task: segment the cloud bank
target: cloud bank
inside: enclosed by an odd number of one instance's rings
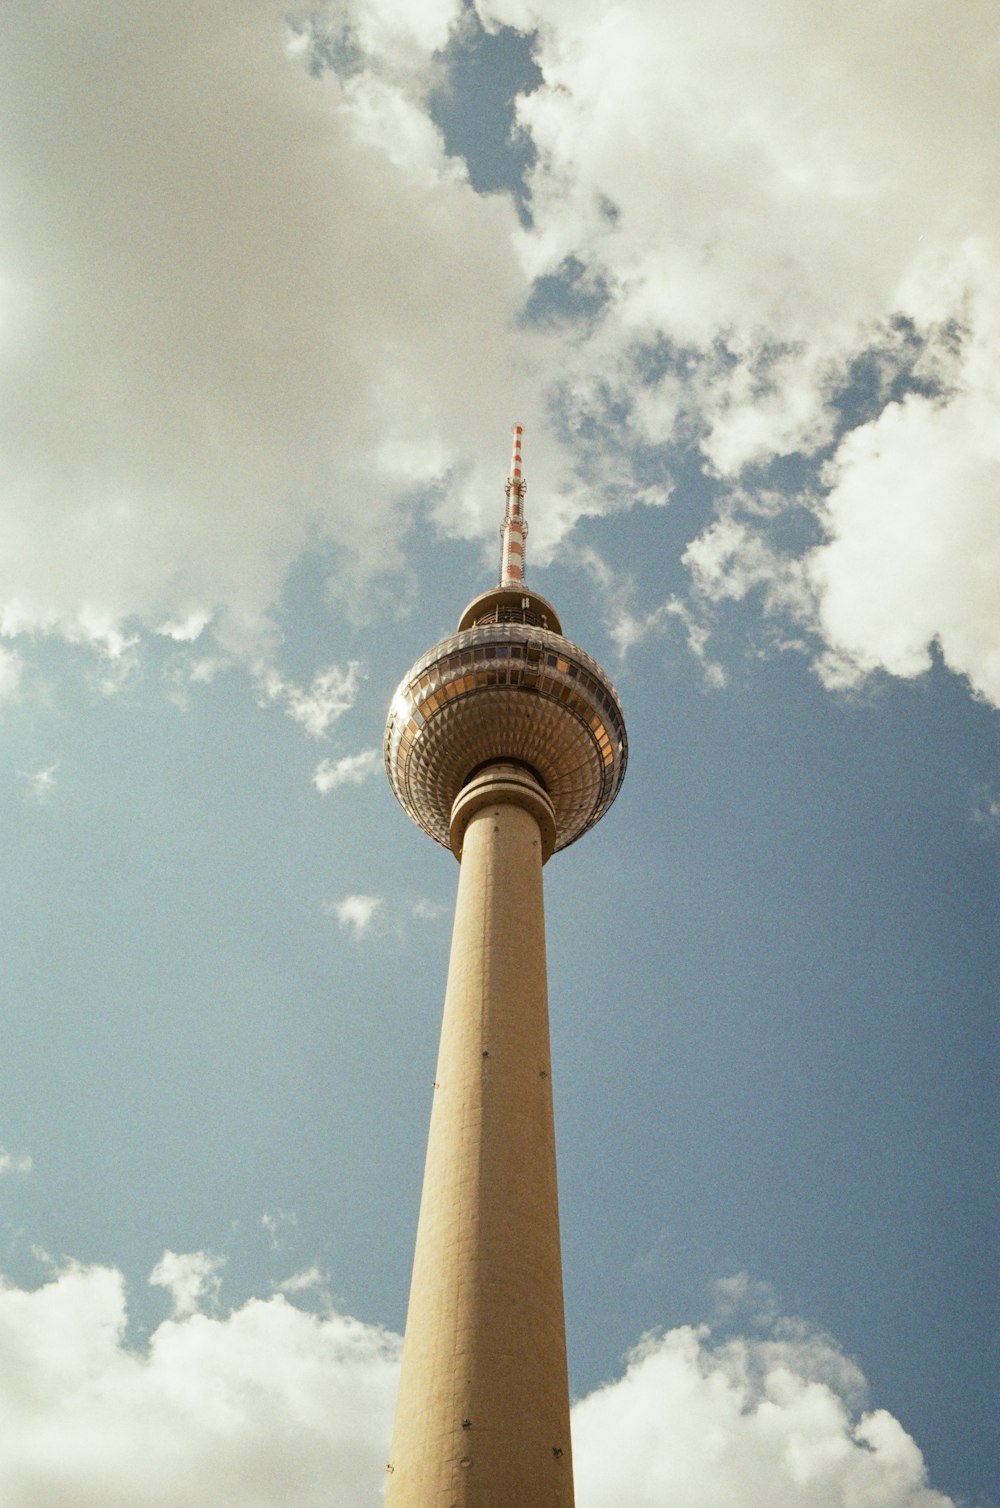
[[[336,1314],[313,1318],[276,1295],[218,1319],[188,1310],[159,1326],[146,1348],[134,1350],[125,1343],[126,1299],[123,1276],[110,1268],[72,1266],[34,1293],[7,1286],[0,1293],[0,1499],[11,1508],[177,1508],[277,1508],[278,1504],[329,1505],[334,1488],[343,1505],[371,1504],[384,1471],[384,1436],[395,1387],[398,1345],[392,1336]]]
[[[0,1499],[10,1508],[174,1508],[282,1508],[291,1501],[303,1508],[372,1508],[384,1481],[400,1349],[398,1337],[330,1310],[308,1314],[279,1294],[219,1316],[198,1312],[195,1276],[212,1278],[219,1262],[204,1253],[165,1254],[151,1281],[182,1280],[184,1304],[140,1348],[127,1344],[125,1280],[114,1268],[71,1265],[33,1292],[6,1283],[0,1289]],[[579,1508],[662,1508],[666,1502],[713,1508],[739,1501],[746,1508],[955,1508],[950,1499],[929,1489],[919,1449],[897,1421],[882,1410],[863,1411],[864,1379],[832,1341],[793,1322],[777,1321],[768,1337],[713,1345],[706,1330],[687,1328],[643,1339],[623,1375],[576,1404],[572,1420]]]
[[[520,102],[520,120],[540,154],[531,179],[534,228],[526,238],[532,271],[551,275],[571,265],[602,301],[594,331],[578,346],[565,393],[570,412],[599,414],[610,390],[638,441],[695,443],[731,509],[732,487],[749,476],[750,520],[732,564],[744,578],[765,535],[757,517],[761,469],[787,454],[826,460],[807,499],[826,539],[806,560],[796,617],[820,639],[820,672],[835,685],[878,669],[909,677],[929,667],[931,646],[987,700],[1000,703],[1000,633],[993,600],[1000,558],[1000,455],[993,421],[999,395],[1000,179],[990,141],[997,112],[996,61],[1000,32],[993,7],[975,2],[953,16],[926,0],[907,10],[853,3],[808,12],[790,0],[660,6],[649,0],[611,7],[549,0],[485,0],[493,19],[537,30],[544,86]],[[772,585],[787,580],[791,562],[779,558],[768,575]],[[737,596],[727,579],[720,597]]]
[[[528,334],[513,329],[527,287],[510,240],[516,216],[507,201],[474,195],[425,114],[392,78],[392,40],[408,30],[403,12],[387,12],[378,32],[387,56],[347,78],[310,74],[278,3],[168,0],[147,15],[105,0],[57,0],[41,8],[16,2],[0,14],[0,524],[0,631],[8,635],[43,630],[121,653],[130,622],[188,641],[210,620],[232,646],[254,641],[282,589],[290,564],[308,547],[329,546],[341,575],[398,564],[405,496],[469,484],[468,454],[492,454],[483,426],[505,427],[515,399],[541,409]]]
[[[773,1340],[737,1339],[712,1347],[706,1331],[688,1327],[645,1339],[633,1352],[625,1376],[582,1400],[573,1413],[578,1508],[660,1508],[669,1503],[684,1503],[686,1508],[719,1508],[736,1502],[748,1508],[950,1508],[951,1500],[928,1488],[921,1452],[896,1419],[883,1410],[855,1412],[865,1382],[858,1371],[827,1338],[788,1322],[776,1326]]]
[[[326,551],[335,588],[348,596],[367,572],[403,569],[409,521],[429,512],[449,530],[482,533],[498,494],[497,436],[514,415],[532,423],[533,555],[542,560],[581,517],[669,498],[682,459],[694,455],[722,502],[690,547],[735,519],[734,579],[756,570],[764,614],[795,622],[827,683],[844,686],[876,670],[909,677],[927,668],[933,649],[987,701],[1000,703],[1000,637],[992,598],[1000,557],[996,407],[1000,389],[1000,172],[994,147],[1000,21],[988,0],[943,10],[936,0],[805,9],[794,0],[622,0],[480,0],[473,14],[455,0],[295,7],[167,0],[139,25],[133,9],[99,0],[55,0],[41,9],[17,1],[0,18],[0,633],[54,632],[121,656],[139,627],[189,642],[209,625],[230,650],[261,641],[295,560],[308,550]],[[518,99],[517,126],[533,155],[524,226],[508,194],[478,195],[432,121],[431,97],[471,25],[512,26],[531,36],[541,83]],[[720,604],[759,601],[725,575],[693,581],[694,647]],[[775,547],[760,505],[771,523],[789,507],[808,510],[816,527],[810,545]],[[806,481],[781,491],[768,468],[788,456],[806,464]],[[0,659],[0,696],[17,691],[19,661]],[[654,631],[656,606],[638,611],[629,634]],[[797,594],[767,589],[795,577]]]

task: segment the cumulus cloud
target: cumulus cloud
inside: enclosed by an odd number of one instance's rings
[[[225,1258],[201,1251],[179,1254],[167,1249],[149,1277],[150,1285],[164,1287],[171,1296],[174,1318],[185,1318],[197,1312],[206,1304],[210,1307],[217,1301],[221,1283],[220,1272],[225,1263]]]
[[[325,907],[329,913],[335,915],[341,929],[349,931],[355,940],[360,940],[370,929],[376,916],[383,907],[383,898],[376,896],[361,894],[351,894],[339,901],[327,903]]]
[[[646,420],[661,434],[685,403],[678,379],[709,407],[707,453],[720,471],[730,474],[759,456],[817,445],[830,437],[833,417],[825,408],[833,375],[901,305],[924,320],[940,311],[934,290],[912,275],[987,214],[1000,177],[989,161],[992,73],[982,54],[982,35],[995,33],[995,19],[985,2],[969,6],[953,28],[930,0],[921,0],[902,27],[894,13],[853,0],[831,12],[804,12],[791,0],[699,4],[692,0],[665,9],[653,0],[634,0],[610,9],[594,0],[485,0],[480,8],[494,20],[538,29],[537,57],[544,85],[520,101],[519,119],[539,153],[531,181],[534,224],[524,243],[532,269],[552,273],[573,257],[606,295],[601,338],[614,323],[623,357],[627,339],[663,338],[700,359],[686,374],[669,366],[652,385],[663,387],[663,403],[649,406]],[[726,359],[704,362],[718,345]]]
[[[117,652],[130,622],[189,641],[209,622],[232,647],[256,639],[296,557],[310,545],[335,541],[342,574],[393,564],[409,515],[398,506],[422,487],[458,499],[473,483],[472,457],[494,457],[498,430],[520,404],[541,412],[534,335],[515,326],[528,285],[511,242],[517,216],[507,200],[475,195],[418,100],[389,68],[389,37],[404,35],[426,63],[453,11],[416,26],[407,7],[356,5],[354,44],[386,49],[344,78],[312,72],[288,41],[285,4],[167,1],[145,16],[101,0],[43,6],[6,5],[0,15],[0,519],[5,545],[0,571],[0,632],[52,631]]]
[[[344,669],[334,664],[317,674],[307,689],[282,679],[276,670],[270,669],[263,674],[261,685],[262,700],[279,703],[291,718],[300,724],[311,737],[322,738],[332,724],[354,705],[358,692],[361,671],[358,663],[352,661]]]
[[[163,1323],[142,1351],[125,1344],[126,1300],[123,1276],[110,1268],[73,1266],[36,1291],[0,1287],[0,1424],[5,1444],[0,1460],[0,1498],[8,1508],[136,1508],[228,1508],[277,1508],[292,1501],[303,1508],[327,1508],[333,1491],[345,1508],[365,1508],[377,1499],[384,1469],[398,1358],[396,1338],[331,1311],[314,1318],[280,1297],[252,1302],[220,1319],[192,1313]]]
[[[750,593],[759,589],[771,611],[781,605],[808,613],[811,606],[807,585],[802,583],[803,569],[798,562],[771,548],[755,530],[752,522],[740,517],[734,507],[729,507],[687,547],[683,559],[690,572],[698,594],[715,602],[726,600],[742,601]]]
[[[185,1313],[161,1324],[142,1348],[126,1344],[126,1293],[122,1274],[110,1268],[69,1265],[34,1292],[0,1283],[0,1497],[7,1508],[176,1508],[283,1508],[289,1501],[310,1508],[336,1501],[341,1508],[371,1508],[384,1482],[400,1349],[399,1338],[326,1308],[310,1315],[279,1294],[220,1315]],[[738,1502],[746,1508],[955,1508],[950,1499],[928,1487],[919,1447],[888,1412],[868,1409],[860,1371],[828,1338],[790,1321],[779,1321],[762,1337],[713,1343],[707,1330],[688,1327],[645,1338],[631,1354],[625,1374],[577,1403],[572,1414],[576,1483],[579,1508],[657,1508],[674,1501],[698,1508]],[[313,1268],[287,1280],[285,1291],[322,1290],[325,1276]]]
[[[884,408],[878,418],[846,435],[825,473],[830,487],[823,512],[828,540],[811,554],[808,567],[819,598],[820,622],[838,680],[880,669],[902,676],[915,676],[931,666],[931,644],[938,644],[946,665],[967,679],[979,696],[1000,706],[1000,616],[997,611],[997,584],[1000,579],[1000,435],[995,419],[1000,406],[1000,261],[996,268],[980,272],[983,308],[976,299],[971,330],[954,363],[949,391],[939,398],[913,394]]]
[[[797,1327],[790,1336],[757,1341],[740,1338],[713,1346],[706,1330],[686,1327],[661,1335],[649,1335],[632,1353],[625,1376],[588,1396],[574,1410],[574,1450],[579,1508],[661,1508],[664,1503],[683,1502],[687,1508],[712,1508],[737,1501],[745,1508],[816,1508],[849,1503],[872,1508],[949,1508],[951,1500],[928,1488],[921,1452],[896,1419],[881,1409],[857,1414],[853,1400],[862,1382],[855,1366],[828,1340]]]
[[[310,548],[327,552],[334,590],[348,597],[365,573],[399,565],[415,501],[449,531],[484,532],[498,504],[498,425],[528,420],[536,562],[584,516],[671,498],[673,459],[696,452],[725,499],[717,523],[732,526],[730,569],[695,584],[808,628],[827,682],[841,685],[877,669],[911,676],[927,665],[932,644],[984,699],[1000,698],[1000,650],[991,596],[999,550],[996,519],[1000,172],[993,147],[995,7],[975,0],[946,15],[936,0],[804,8],[794,0],[623,0],[477,0],[482,23],[530,32],[542,84],[518,100],[518,127],[533,148],[526,227],[508,196],[475,194],[459,158],[448,156],[427,107],[448,43],[471,21],[458,0],[297,7],[166,0],[145,25],[103,0],[0,11],[0,634],[50,631],[103,648],[120,676],[142,627],[187,644],[206,633],[255,662],[293,561]],[[823,535],[786,562],[742,504],[746,473],[792,453],[819,465],[809,502]],[[665,606],[624,606],[614,631],[623,649],[670,617]],[[313,732],[333,719],[278,679],[276,695]],[[714,524],[691,543],[694,570],[725,542]],[[17,690],[18,663],[0,658],[0,696]],[[752,600],[733,588],[750,577],[765,589]]]
[[[723,598],[742,600],[751,581],[766,587],[758,602],[766,613],[804,622],[822,643],[818,666],[830,684],[846,684],[878,668],[905,677],[928,667],[931,646],[987,700],[1000,702],[1000,632],[994,603],[1000,545],[995,501],[1000,472],[997,440],[1000,173],[991,144],[997,16],[985,0],[946,18],[933,0],[919,0],[907,13],[854,0],[833,9],[804,9],[792,0],[684,0],[668,7],[644,0],[608,7],[595,0],[480,0],[488,19],[536,31],[543,85],[519,102],[519,122],[538,152],[530,182],[533,223],[521,241],[528,270],[591,290],[595,307],[588,330],[569,343],[560,397],[569,423],[606,441],[610,414],[627,441],[697,445],[726,498],[721,519],[688,552],[702,588],[716,555],[711,587]],[[756,521],[741,526],[730,493],[747,469],[793,453],[821,458],[837,447],[812,500],[827,541],[806,558],[782,559]],[[644,622],[626,615],[618,630],[627,647]],[[724,544],[730,561],[720,574],[717,553]]]
[[[382,753],[376,748],[371,748],[354,755],[344,756],[337,760],[325,759],[319,762],[314,772],[313,782],[319,792],[325,794],[343,784],[360,784],[380,766]]]
[[[294,1274],[277,1285],[278,1291],[288,1295],[312,1291],[322,1294],[326,1293],[328,1281],[328,1275],[314,1265]]]

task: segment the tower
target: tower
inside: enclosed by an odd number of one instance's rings
[[[541,866],[600,820],[618,792],[628,759],[625,726],[616,691],[597,663],[565,637],[555,608],[525,586],[521,428],[515,425],[498,587],[475,598],[463,612],[457,631],[417,660],[394,694],[386,727],[385,762],[391,786],[408,816],[460,860],[458,892],[385,1508],[573,1508],[573,1487],[550,1058]]]

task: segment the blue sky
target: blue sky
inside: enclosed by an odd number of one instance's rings
[[[397,809],[380,769],[383,719],[398,677],[495,578],[511,421],[524,423],[530,581],[616,681],[629,720],[630,764],[622,794],[600,827],[545,870],[564,1255],[579,1508],[741,1502],[748,1508],[997,1508],[996,894],[1000,833],[998,572],[997,23],[992,7],[845,3],[816,15],[790,3],[417,3],[132,5],[9,5],[0,20],[0,786],[5,931],[0,1082],[0,1497],[12,1508],[310,1503],[379,1502],[417,1207],[457,869]]]

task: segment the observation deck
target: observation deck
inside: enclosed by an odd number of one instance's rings
[[[556,824],[555,851],[575,841],[603,816],[619,791],[627,763],[627,738],[621,706],[612,682],[593,658],[562,635],[560,619],[550,602],[522,586],[502,585],[473,599],[461,617],[457,634],[433,646],[404,676],[392,700],[385,735],[385,763],[391,787],[407,814],[436,841],[450,848],[449,829],[453,804],[466,783],[484,766],[501,761],[522,765],[535,775],[552,804]]]

